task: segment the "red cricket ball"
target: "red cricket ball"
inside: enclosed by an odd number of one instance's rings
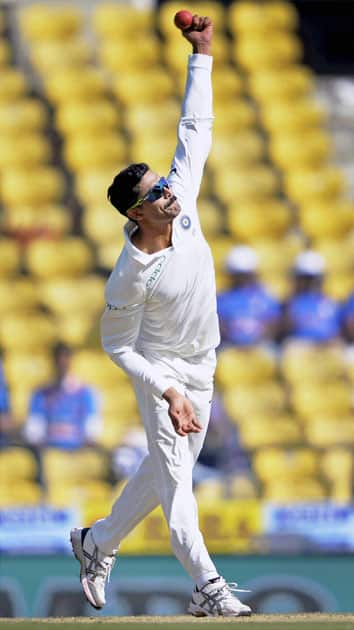
[[[192,23],[193,19],[193,16],[191,12],[187,10],[180,10],[175,14],[174,18],[174,22],[177,27],[182,30],[184,30],[190,27]]]

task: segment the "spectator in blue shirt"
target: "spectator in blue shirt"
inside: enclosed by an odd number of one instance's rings
[[[81,383],[70,374],[70,369],[72,357],[72,350],[64,344],[58,344],[54,350],[54,358],[56,370],[56,376],[53,382],[34,391],[30,402],[28,419],[24,428],[24,435],[28,443],[34,446],[47,446],[68,449],[74,449],[95,444],[101,430],[101,421],[97,394],[94,389]]]
[[[232,279],[232,288],[218,295],[217,303],[222,343],[226,345],[249,346],[262,343],[268,341],[272,341],[276,338],[278,321],[280,314],[280,304],[266,289],[257,278],[258,264],[258,258],[256,252],[249,246],[237,246],[232,249],[226,259],[226,269]]]
[[[354,291],[345,303],[342,312],[342,327],[344,339],[348,342],[352,344],[354,343]]]
[[[0,446],[5,446],[11,444],[12,440],[11,437],[12,425],[12,421],[10,409],[10,403],[8,390],[4,375],[3,368],[0,360]]]
[[[293,267],[293,278],[294,286],[292,295],[284,305],[283,324],[283,333],[285,337],[313,343],[324,343],[333,341],[340,336],[341,328],[341,315],[340,306],[337,302],[326,295],[323,289],[323,283],[325,272],[325,261],[321,254],[311,250],[300,253],[297,257]]]

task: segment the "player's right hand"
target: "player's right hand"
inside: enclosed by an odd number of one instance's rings
[[[163,396],[169,404],[169,408],[168,412],[176,433],[183,437],[191,433],[199,433],[202,429],[202,428],[195,414],[194,409],[190,401],[185,397],[172,388],[170,388]]]

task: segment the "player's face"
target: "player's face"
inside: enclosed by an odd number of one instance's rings
[[[167,223],[172,221],[180,212],[181,208],[166,179],[149,169],[140,181],[139,190],[139,199],[143,202],[135,208],[137,215],[137,219],[144,219],[153,223]]]

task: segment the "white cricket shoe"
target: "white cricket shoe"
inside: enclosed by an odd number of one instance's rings
[[[206,616],[211,617],[222,616],[227,617],[246,616],[250,616],[252,612],[250,607],[242,603],[233,593],[233,591],[249,592],[237,588],[237,583],[226,583],[224,578],[220,577],[219,579],[209,582],[200,589],[195,588],[192,595],[192,599],[188,608],[188,612],[195,616],[200,617]]]
[[[70,533],[70,538],[74,555],[81,565],[80,574],[80,579],[86,599],[96,609],[100,609],[106,604],[105,595],[105,586],[107,578],[109,582],[110,573],[116,559],[114,555],[106,555],[99,550],[93,539],[91,530],[87,528],[73,528]]]

